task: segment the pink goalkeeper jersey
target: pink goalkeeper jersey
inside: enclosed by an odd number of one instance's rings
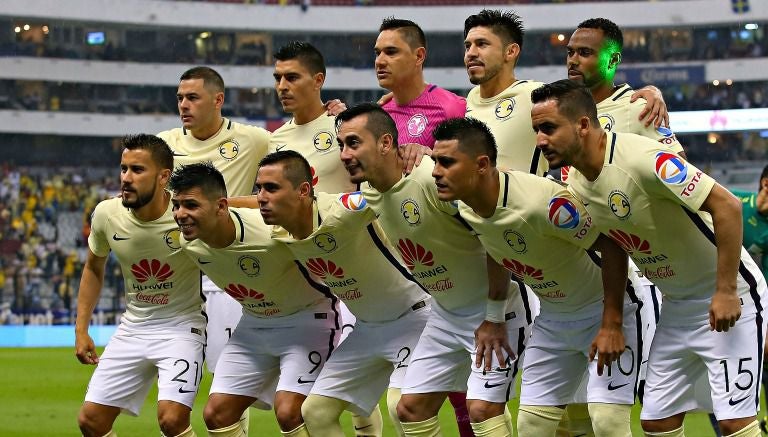
[[[405,105],[398,105],[393,99],[383,105],[383,109],[389,113],[395,121],[398,131],[398,144],[403,145],[409,143],[417,143],[432,149],[435,141],[431,133],[437,125],[446,119],[464,117],[466,110],[466,99],[430,83],[423,93],[413,101]]]

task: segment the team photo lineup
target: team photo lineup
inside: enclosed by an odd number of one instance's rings
[[[585,16],[567,40],[563,79],[548,84],[516,76],[515,68],[524,46],[524,18],[507,9],[482,9],[463,21],[464,64],[471,91],[462,97],[424,79],[428,35],[408,17],[383,17],[373,50],[375,77],[386,93],[378,102],[323,101],[320,94],[327,75],[323,54],[309,42],[295,40],[273,50],[274,90],[290,120],[273,132],[222,117],[226,77],[203,65],[180,72],[176,98],[181,125],[162,132],[135,133],[121,139],[120,195],[100,202],[94,209],[76,305],[75,354],[80,363],[95,366],[76,422],[86,437],[117,437],[113,426],[120,413],[137,416],[156,383],[157,424],[163,437],[262,435],[250,428],[251,409],[271,410],[282,435],[296,437],[387,436],[441,437],[448,427],[462,437],[633,436],[633,407],[641,405],[639,424],[645,436],[696,436],[684,429],[686,412],[709,413],[714,434],[737,437],[761,437],[759,416],[766,326],[763,303],[767,289],[762,270],[743,246],[742,199],[690,162],[671,128],[662,92],[654,86],[637,89],[613,80],[622,59],[623,31],[609,19]],[[110,251],[121,265],[125,284],[125,314],[102,353],[88,331],[102,291]],[[202,412],[205,429],[193,430],[192,408],[206,368],[212,381]],[[446,400],[455,414],[450,424],[437,418]],[[352,430],[340,418],[351,413]],[[507,403],[518,398],[516,412]]]

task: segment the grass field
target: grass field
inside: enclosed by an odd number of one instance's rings
[[[0,437],[19,436],[79,436],[76,419],[93,367],[81,365],[76,359],[72,348],[32,348],[24,349],[9,348],[0,350]],[[152,390],[139,417],[120,415],[114,428],[120,436],[156,436],[160,435],[155,416],[156,390]],[[281,436],[272,412],[251,409],[251,436],[266,437]],[[211,380],[209,373],[204,379],[192,414],[193,426],[198,436],[205,436],[205,428],[202,418],[202,410]],[[686,435],[697,437],[713,436],[707,417],[702,414],[690,414],[686,419]],[[457,436],[451,409],[446,402],[440,414],[445,437]],[[639,406],[633,410],[633,435],[642,436],[639,425]],[[344,428],[350,430],[349,435],[353,435],[349,415],[345,414],[343,418]],[[391,426],[385,417],[384,437],[394,435]],[[517,401],[511,401],[509,407],[515,416],[517,409]],[[381,403],[382,411],[385,415],[385,403]]]

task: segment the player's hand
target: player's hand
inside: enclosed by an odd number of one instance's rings
[[[709,311],[709,315],[710,329],[719,332],[725,332],[735,325],[736,321],[740,318],[741,312],[741,308],[740,299],[736,293],[716,292],[713,296]]]
[[[392,92],[389,92],[385,94],[376,102],[379,106],[382,106],[392,100],[394,96]]]
[[[324,107],[328,113],[327,116],[336,116],[347,109],[346,104],[342,101],[338,99],[333,99],[324,103]]]
[[[480,368],[484,364],[484,372],[492,371],[493,355],[495,353],[500,367],[503,367],[507,361],[504,355],[504,351],[511,360],[516,357],[508,341],[508,337],[505,323],[496,323],[488,321],[483,321],[479,327],[475,330],[475,338],[476,352],[475,367]]]
[[[76,356],[81,363],[94,365],[98,364],[99,360],[94,343],[90,335],[86,334],[76,335],[76,342],[75,346],[76,350]]]
[[[403,159],[404,163],[403,173],[406,175],[410,174],[414,168],[420,164],[424,155],[431,156],[432,150],[429,148],[420,144],[414,143],[408,143],[398,147],[398,154]]]
[[[612,362],[618,360],[625,349],[625,342],[623,333],[621,327],[615,328],[611,328],[601,327],[591,345],[589,355],[589,362],[593,361],[596,355],[598,360],[597,365],[597,372],[599,376],[603,376],[603,367],[609,367]]]
[[[659,89],[653,86],[646,86],[632,94],[630,101],[633,102],[642,96],[647,102],[645,107],[638,117],[638,121],[643,121],[646,127],[653,123],[656,128],[662,126],[669,126],[669,116],[666,104],[663,99],[663,95]]]

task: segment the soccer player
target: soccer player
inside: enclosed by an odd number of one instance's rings
[[[495,269],[494,284],[490,285],[486,270],[487,256],[481,244],[459,217],[455,204],[439,201],[431,174],[432,162],[424,162],[407,177],[402,175],[402,159],[397,151],[399,133],[394,120],[377,104],[362,104],[344,111],[337,118],[341,157],[354,182],[366,182],[363,193],[387,236],[395,243],[412,274],[433,296],[432,312],[406,372],[398,413],[406,435],[425,435],[439,431],[437,413],[448,392],[469,389],[470,414],[478,436],[495,427],[512,433],[512,426],[505,414],[505,404],[514,390],[514,380],[519,364],[516,359],[521,353],[532,317],[527,307],[509,308],[506,299],[511,277],[502,267],[490,261]],[[483,368],[468,366],[470,362],[485,361]],[[475,353],[475,329],[477,333],[477,357]],[[495,361],[490,358],[494,348],[497,353]],[[486,314],[487,307],[494,310]]]
[[[467,97],[467,115],[482,121],[491,129],[498,145],[498,169],[512,169],[542,175],[548,170],[547,164],[535,146],[535,138],[530,128],[530,92],[542,84],[528,80],[518,80],[515,75],[515,67],[523,46],[524,28],[519,16],[513,13],[496,10],[484,10],[468,17],[464,25],[464,62],[470,82],[477,86],[470,91]],[[647,99],[653,109],[646,114],[648,119],[663,118],[666,109],[656,105],[660,96],[649,90],[644,89],[637,92]]]
[[[370,414],[387,388],[400,388],[404,373],[429,313],[429,297],[412,278],[377,228],[373,211],[366,207],[364,197],[358,192],[333,195],[319,192],[315,198],[311,183],[311,175],[307,161],[295,151],[280,151],[266,156],[260,164],[256,184],[257,196],[265,223],[282,227],[275,230],[273,237],[285,242],[294,255],[311,273],[320,278],[347,306],[357,319],[356,327],[335,351],[321,372],[301,410],[311,436],[343,436],[338,419],[345,408],[364,417]],[[396,400],[387,402],[395,406]]]
[[[241,124],[223,117],[221,112],[225,96],[224,82],[219,73],[208,67],[194,67],[181,75],[177,93],[177,101],[182,127],[158,133],[173,149],[176,166],[200,162],[211,162],[223,174],[229,195],[242,196],[251,195],[256,174],[256,164],[268,152],[269,132],[259,127]],[[233,333],[242,314],[242,306],[204,276],[203,289],[206,294],[206,310],[208,317],[208,343],[206,349],[206,361],[208,369],[214,374],[220,352]]]
[[[198,269],[192,261],[182,253],[179,244],[179,230],[173,219],[169,194],[165,189],[173,167],[172,151],[163,140],[150,134],[124,137],[121,161],[121,198],[114,198],[100,202],[93,211],[88,257],[83,270],[79,292],[76,325],[76,356],[81,363],[97,365],[90,381],[78,419],[81,432],[88,437],[116,436],[112,426],[120,411],[137,416],[153,381],[158,383],[157,416],[162,435],[190,437],[195,435],[190,425],[190,412],[202,377],[205,339],[205,321]],[[122,268],[126,292],[126,309],[118,328],[101,357],[97,355],[88,327],[103,285],[105,263],[110,251],[114,252]]]
[[[210,164],[190,164],[176,169],[170,179],[174,217],[182,232],[181,247],[211,280],[242,305],[244,309],[238,328],[223,349],[203,416],[210,436],[240,436],[245,434],[239,420],[243,412],[258,400],[257,406],[269,410],[273,405],[283,436],[308,436],[301,414],[301,405],[335,344],[340,328],[333,297],[327,287],[311,279],[306,269],[297,265],[288,248],[271,238],[271,228],[264,223],[258,210],[228,207],[226,187],[222,175]],[[271,400],[275,384],[277,392]]]
[[[596,226],[620,244],[650,280],[657,281],[664,291],[664,301],[650,352],[643,409],[641,415],[642,425],[647,435],[683,436],[683,415],[695,405],[693,394],[694,381],[702,375],[707,375],[711,388],[711,398],[723,435],[758,436],[760,432],[756,419],[765,328],[762,300],[766,290],[765,281],[756,265],[741,246],[740,202],[711,178],[655,141],[632,134],[608,133],[601,128],[592,96],[582,85],[565,79],[534,90],[532,120],[537,136],[537,144],[552,167],[572,165],[568,182],[592,216]]]
[[[758,190],[757,192],[751,192],[739,190],[732,190],[732,193],[741,200],[742,206],[743,232],[743,246],[751,253],[759,257],[764,277],[768,272],[768,166],[765,166],[761,173]]]
[[[627,282],[627,258],[618,245],[594,229],[591,218],[559,182],[521,172],[500,172],[496,167],[496,144],[490,131],[481,121],[467,118],[448,120],[434,130],[436,142],[432,157],[435,163],[433,173],[439,199],[445,201],[461,200],[459,207],[461,216],[475,232],[490,255],[539,296],[541,307],[525,352],[517,428],[520,436],[553,436],[567,404],[575,394],[585,370],[589,369],[588,390],[589,408],[597,436],[631,436],[630,413],[634,401],[639,355],[639,330],[635,320],[637,305],[623,306],[624,290],[634,302],[638,302]],[[602,258],[599,262],[588,250],[599,250]]]
[[[378,82],[381,87],[391,91],[393,98],[382,106],[397,123],[398,133],[401,144],[413,143],[432,148],[434,142],[432,131],[437,124],[445,119],[463,116],[467,107],[465,99],[433,84],[429,84],[424,81],[423,69],[427,54],[427,42],[423,31],[417,24],[409,20],[385,18],[379,29],[380,33],[375,44],[375,68]]]
[[[274,73],[276,93],[285,112],[292,114],[293,118],[273,132],[269,145],[270,152],[282,150],[296,150],[310,162],[315,190],[325,192],[347,192],[355,189],[338,158],[338,150],[335,143],[335,117],[329,114],[321,99],[320,93],[326,76],[326,71],[323,56],[315,47],[306,42],[293,41],[279,49],[274,53],[275,60]]]

